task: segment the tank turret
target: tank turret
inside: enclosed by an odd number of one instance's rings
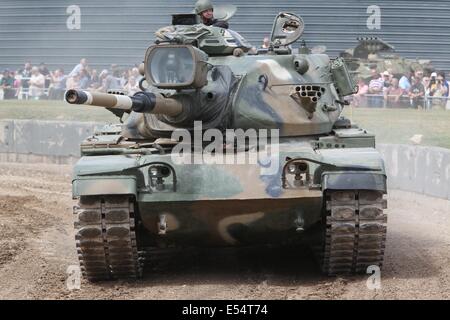
[[[149,138],[148,132],[164,126],[167,135],[176,128],[193,129],[195,121],[202,121],[204,128],[231,129],[279,129],[281,136],[300,136],[329,133],[340,114],[345,103],[343,97],[353,94],[357,90],[350,77],[342,59],[331,60],[326,54],[292,54],[288,46],[301,36],[304,27],[302,19],[290,13],[281,13],[275,18],[270,47],[266,55],[234,55],[231,50],[228,55],[209,55],[204,51],[192,44],[192,39],[196,37],[190,32],[188,38],[184,38],[184,32],[179,31],[176,36],[178,40],[174,42],[161,42],[148,48],[145,57],[143,71],[145,78],[156,90],[170,92],[165,94],[142,91],[131,97],[75,91],[67,91],[66,100],[70,103],[95,105],[113,109],[123,109],[127,112],[140,113],[140,117],[147,117],[145,130],[140,129],[140,137]],[[129,131],[136,131],[131,128],[136,122],[136,115],[127,123]],[[219,27],[206,27],[215,35],[220,34]],[[203,27],[196,26],[196,30],[202,34]],[[222,33],[222,40],[227,34]]]

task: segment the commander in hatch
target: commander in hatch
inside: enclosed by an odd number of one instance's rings
[[[200,16],[201,22],[206,25],[209,26],[214,26],[223,28],[228,29],[229,25],[226,21],[219,20],[214,18],[214,10],[212,2],[209,0],[198,0],[195,5],[195,13]]]

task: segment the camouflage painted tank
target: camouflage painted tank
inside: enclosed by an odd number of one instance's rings
[[[344,97],[357,91],[341,58],[331,60],[326,54],[292,54],[289,45],[299,39],[303,31],[303,19],[291,13],[281,13],[275,18],[269,51],[263,55],[247,55],[250,45],[235,31],[195,23],[195,16],[174,15],[175,25],[159,30],[157,43],[148,48],[141,70],[151,87],[132,96],[69,90],[64,98],[70,103],[105,107],[119,115],[129,113],[124,125],[111,125],[85,140],[81,146],[82,157],[74,167],[73,197],[80,201],[76,208],[76,243],[83,274],[91,280],[141,276],[146,259],[157,259],[158,255],[174,248],[297,244],[306,240],[316,252],[321,269],[327,274],[365,272],[369,265],[382,266],[386,229],[385,201],[386,177],[383,160],[375,149],[375,137],[340,116],[345,104]],[[206,161],[222,152],[232,156],[233,161]],[[213,140],[219,142],[213,153],[206,152]],[[246,161],[234,161],[242,156]]]
[[[387,71],[399,80],[403,75],[407,75],[411,72],[414,72],[419,70],[424,71],[429,74],[435,70],[430,60],[422,59],[407,59],[402,57],[395,53],[395,48],[390,44],[376,37],[370,37],[368,38],[358,38],[359,43],[355,48],[346,50],[339,55],[344,58],[351,74],[356,78],[360,78],[367,80],[371,78],[371,69],[376,68],[380,74],[385,71]]]

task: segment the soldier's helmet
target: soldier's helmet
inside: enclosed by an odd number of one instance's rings
[[[213,10],[213,5],[211,1],[209,0],[198,0],[195,5],[195,13],[198,15],[207,10]]]

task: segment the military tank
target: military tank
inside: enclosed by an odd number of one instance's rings
[[[350,72],[355,79],[360,78],[367,81],[372,77],[371,69],[376,69],[380,74],[385,71],[389,71],[393,76],[399,79],[403,76],[414,72],[420,70],[430,74],[435,70],[430,60],[424,59],[406,59],[395,52],[395,47],[382,39],[377,37],[361,37],[357,38],[358,44],[353,48],[345,50],[340,53],[340,57],[344,58]]]
[[[340,116],[346,104],[344,97],[357,91],[343,60],[313,53],[292,54],[290,46],[301,37],[304,29],[303,19],[293,13],[283,12],[275,16],[269,51],[261,55],[246,54],[252,46],[235,31],[198,24],[195,15],[174,15],[174,25],[158,30],[156,43],[148,48],[141,69],[148,85],[134,95],[68,90],[64,97],[68,103],[103,107],[126,119],[121,123],[106,126],[81,143],[81,158],[73,168],[73,198],[78,200],[78,205],[74,207],[77,251],[83,276],[92,281],[141,277],[146,261],[175,248],[286,245],[307,242],[315,252],[321,269],[327,275],[347,274],[365,272],[368,266],[382,266],[386,236],[386,175],[383,160],[375,148],[375,136]],[[218,144],[208,153],[212,140]]]

